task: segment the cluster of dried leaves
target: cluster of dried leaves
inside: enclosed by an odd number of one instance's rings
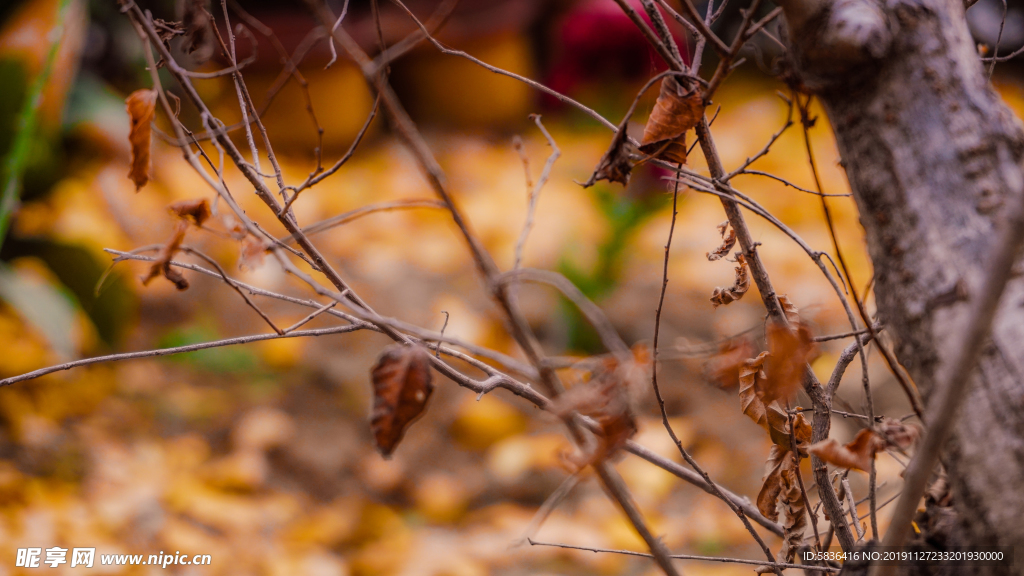
[[[805,369],[816,355],[816,347],[810,328],[800,317],[797,309],[786,296],[779,296],[789,326],[772,321],[766,328],[767,350],[752,358],[757,350],[748,338],[728,340],[704,366],[706,379],[722,389],[737,388],[742,412],[767,431],[773,444],[766,463],[762,486],[757,497],[758,510],[766,517],[782,523],[785,535],[781,554],[785,562],[793,562],[797,547],[802,543],[807,524],[807,500],[801,487],[799,463],[802,457],[813,454],[825,462],[841,468],[869,471],[877,453],[890,449],[906,449],[915,443],[920,434],[920,427],[886,417],[876,427],[861,430],[850,443],[842,445],[833,438],[812,444],[812,428],[798,407],[789,408],[796,394],[802,387]],[[729,237],[720,226],[724,240],[723,247],[708,255],[708,259],[717,259],[728,252]],[[767,567],[758,573],[773,571]]]

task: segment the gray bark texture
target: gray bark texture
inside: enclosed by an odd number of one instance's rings
[[[950,337],[964,325],[966,302],[980,283],[985,262],[993,248],[1000,216],[1022,176],[1021,159],[1024,154],[1024,130],[993,89],[967,27],[962,0],[891,0],[884,5],[866,0],[838,0],[830,6],[784,2],[797,77],[822,100],[834,130],[843,163],[858,206],[874,268],[876,299],[880,318],[892,340],[897,357],[912,376],[927,404],[930,389],[950,355]],[[1015,277],[1007,287],[988,342],[976,368],[954,432],[942,458],[952,486],[952,510],[929,499],[928,512],[918,519],[925,539],[934,545],[1015,545],[1017,554],[1014,568],[956,568],[955,574],[1024,574],[1024,508],[1024,281]]]

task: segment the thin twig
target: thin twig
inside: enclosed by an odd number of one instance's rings
[[[561,152],[554,140],[542,123],[540,115],[530,115],[546,139],[552,151],[543,168],[540,176],[535,185],[530,188],[528,203],[527,216],[515,248],[514,269],[519,269],[522,262],[524,248],[528,237],[533,226],[536,207],[540,192],[549,179],[554,162],[560,157]],[[527,178],[529,183],[529,175],[527,166]]]

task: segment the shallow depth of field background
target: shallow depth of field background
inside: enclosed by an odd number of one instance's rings
[[[342,575],[653,574],[649,560],[517,544],[538,506],[568,475],[570,446],[556,420],[501,391],[478,399],[441,377],[425,416],[413,426],[390,461],[376,454],[369,431],[370,368],[387,339],[361,332],[315,339],[286,339],[165,358],[96,365],[0,389],[0,575],[13,573],[17,547],[96,547],[99,553],[211,553],[213,566],[169,573]],[[111,258],[102,248],[125,250],[166,241],[174,226],[167,203],[211,194],[173,148],[156,141],[152,182],[137,195],[128,177],[128,122],[122,98],[148,83],[138,39],[110,0],[73,3],[52,82],[47,87],[20,210],[0,255],[0,378],[78,357],[198,342],[268,330],[230,288],[187,272],[192,288],[180,293],[161,277],[142,287],[143,264],[119,263],[97,298],[92,291]],[[429,139],[474,230],[504,269],[509,269],[528,205],[523,166],[512,139],[522,137],[534,180],[551,150],[528,115],[539,112],[563,153],[539,199],[535,226],[525,249],[525,265],[561,271],[603,307],[628,343],[651,341],[672,192],[664,172],[638,168],[630,185],[582,186],[607,148],[611,132],[567,106],[424,44],[391,66],[393,84]],[[755,288],[738,303],[712,310],[711,290],[733,283],[733,264],[703,257],[719,243],[715,226],[725,218],[718,199],[684,189],[669,268],[670,281],[663,322],[661,380],[680,439],[712,477],[740,495],[756,496],[770,444],[763,432],[740,412],[738,399],[705,383],[701,368],[707,343],[761,325],[764,312]],[[618,123],[640,85],[660,68],[610,0],[571,3],[463,1],[440,38],[492,64],[550,83]],[[435,208],[375,214],[313,237],[353,287],[381,313],[436,330],[450,313],[446,334],[519,356],[448,215]],[[675,552],[760,559],[757,547],[726,505],[633,456],[616,463],[650,522]],[[433,197],[411,158],[378,117],[353,159],[339,173],[304,194],[294,209],[303,226],[378,201]],[[773,62],[770,42],[720,90],[708,114],[722,107],[711,128],[728,171],[756,152],[785,121],[784,85],[764,74]],[[0,153],[5,153],[27,85],[42,66],[58,1],[22,0],[0,10]],[[791,240],[749,212],[746,216],[777,290],[789,296],[820,335],[848,331],[845,315],[823,276]],[[357,71],[343,60],[324,71],[329,54],[321,45],[302,66],[324,137],[325,164],[344,153],[374,102]],[[586,476],[533,538],[540,541],[644,551],[643,543],[594,480]],[[279,94],[264,119],[288,180],[299,183],[315,165],[316,131],[294,82]],[[603,352],[593,333],[566,302],[549,289],[527,286],[519,292],[525,311],[549,353],[583,356]],[[816,249],[832,250],[819,199],[766,178],[743,175],[733,184],[774,212]],[[237,278],[278,292],[309,294],[272,261],[240,271],[238,242],[192,232],[190,238]],[[830,199],[844,250],[861,295],[872,276],[852,198]],[[755,167],[813,188],[798,127],[791,129]],[[312,26],[299,4],[258,2],[249,7],[292,49]],[[849,192],[826,120],[820,116],[811,135],[828,194]],[[878,413],[899,417],[909,412],[880,357],[870,361]],[[245,77],[259,104],[281,69],[275,51],[265,41]],[[672,459],[680,459],[647,398],[637,441]],[[229,79],[199,82],[203,96],[229,125],[240,117]],[[250,214],[277,234],[282,232],[239,175],[229,170],[228,185]],[[345,25],[371,52],[377,45],[368,2],[355,2]],[[1024,113],[1024,85],[1013,62],[995,76],[999,89],[1018,114]],[[901,464],[885,454],[878,459],[881,503],[897,491]],[[840,390],[840,409],[861,409],[860,364],[853,363]],[[407,18],[383,2],[384,39],[391,45],[413,29]],[[747,574],[751,567],[685,561],[686,574]],[[309,313],[277,301],[258,301],[284,327]],[[813,368],[825,379],[846,341],[825,343]],[[846,442],[858,427],[837,417],[831,435]],[[639,130],[653,102],[652,90],[633,117]],[[854,491],[866,497],[866,475],[852,472]],[[141,568],[107,567],[94,572],[150,574]],[[147,7],[173,16],[172,3],[150,2]],[[435,3],[413,2],[412,9],[425,18]],[[699,150],[691,156],[691,168],[704,170]],[[186,105],[182,119],[197,125]]]

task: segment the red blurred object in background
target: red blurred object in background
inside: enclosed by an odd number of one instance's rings
[[[551,43],[553,51],[545,80],[547,85],[558,92],[572,94],[583,86],[597,82],[630,82],[639,80],[666,69],[667,65],[649,45],[644,36],[614,0],[583,0],[570,6],[553,25]],[[690,52],[687,38],[670,18],[667,19],[687,65],[690,60]],[[650,21],[639,0],[628,1],[650,26]],[[550,98],[548,104],[556,104],[555,98]]]

